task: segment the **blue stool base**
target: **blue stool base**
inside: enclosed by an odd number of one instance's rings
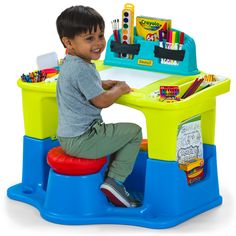
[[[45,192],[40,190],[33,194],[22,193],[22,184],[18,184],[9,188],[7,193],[9,198],[23,202],[32,205],[38,209],[42,217],[48,221],[53,222],[58,224],[75,225],[103,224],[120,224],[127,225],[140,226],[149,228],[162,229],[172,227],[177,225],[191,218],[215,207],[221,204],[222,200],[221,195],[213,201],[208,203],[203,206],[185,214],[177,216],[159,216],[153,217],[148,208],[149,207],[129,208],[120,208],[114,207],[108,203],[107,207],[104,211],[104,214],[99,216],[83,216],[77,217],[76,215],[72,216],[60,215],[55,215],[51,213],[46,211],[43,207],[44,203]]]
[[[205,173],[205,178],[201,181],[190,186],[187,184],[187,180],[184,171],[180,170],[176,162],[169,162],[149,159],[146,152],[140,152],[132,174],[127,179],[125,183],[127,190],[137,196],[142,202],[142,206],[138,208],[122,208],[113,206],[100,191],[99,187],[103,180],[102,176],[104,169],[100,172],[92,175],[80,176],[66,176],[57,174],[51,170],[48,172],[43,169],[44,175],[48,176],[48,183],[43,185],[40,181],[45,182],[45,178],[36,178],[32,177],[37,182],[25,181],[31,178],[23,178],[23,182],[13,186],[8,189],[7,194],[9,198],[27,203],[37,208],[43,218],[51,222],[62,224],[74,225],[91,224],[121,224],[139,226],[159,229],[172,227],[221,204],[223,199],[219,194],[216,159],[216,148],[212,145],[204,145]],[[35,173],[31,172],[30,174],[40,176],[40,173]],[[28,149],[28,139],[25,143]],[[50,141],[46,140],[47,146]],[[40,143],[41,148],[43,143]]]

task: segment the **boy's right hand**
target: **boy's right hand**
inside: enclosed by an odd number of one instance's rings
[[[117,81],[116,85],[114,86],[120,89],[122,93],[123,94],[130,93],[132,90],[129,86],[125,81]]]
[[[115,85],[110,89],[95,97],[90,100],[93,105],[99,108],[103,108],[108,107],[114,103],[119,97],[132,91],[132,90],[129,86],[125,81],[117,81]]]

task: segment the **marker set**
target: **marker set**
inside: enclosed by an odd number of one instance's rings
[[[165,42],[163,38],[163,33],[161,29],[159,32],[159,45],[162,49],[163,48],[170,50],[182,50],[184,42],[184,32],[181,32],[169,30],[167,33],[167,38]],[[164,58],[160,58],[160,63],[165,64],[174,65],[178,65],[180,61],[171,59]]]
[[[179,87],[177,86],[160,86],[160,101],[164,101],[167,100],[169,102],[179,101],[180,99],[179,92],[180,94]]]

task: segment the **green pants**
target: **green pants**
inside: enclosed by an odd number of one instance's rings
[[[142,138],[142,132],[141,127],[135,124],[131,123],[124,123],[106,124],[96,121],[90,128],[89,130],[80,136],[76,137],[57,137],[64,151],[68,154],[77,157],[81,157],[95,159],[99,158],[106,155],[110,155],[110,160],[108,166],[108,176],[117,180],[123,182],[130,173],[131,173],[139,151],[140,145]]]

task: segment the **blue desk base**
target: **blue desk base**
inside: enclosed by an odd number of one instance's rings
[[[102,175],[105,167],[98,173],[90,175],[80,176],[67,176],[58,174],[48,168],[46,161],[46,152],[54,146],[58,146],[58,142],[50,139],[40,140],[34,139],[24,136],[23,173],[22,183],[14,185],[8,189],[7,194],[9,198],[27,203],[37,208],[43,218],[54,223],[75,225],[88,224],[122,224],[139,226],[159,229],[171,227],[183,222],[190,218],[206,211],[221,204],[223,199],[219,194],[216,159],[216,148],[212,145],[204,145],[205,173],[205,178],[199,182],[189,186],[184,172],[178,168],[178,163],[149,159],[146,152],[140,152],[132,174],[128,177],[125,183],[127,189],[143,202],[142,206],[138,208],[123,208],[115,207],[109,203],[99,189],[99,187],[103,181]]]

